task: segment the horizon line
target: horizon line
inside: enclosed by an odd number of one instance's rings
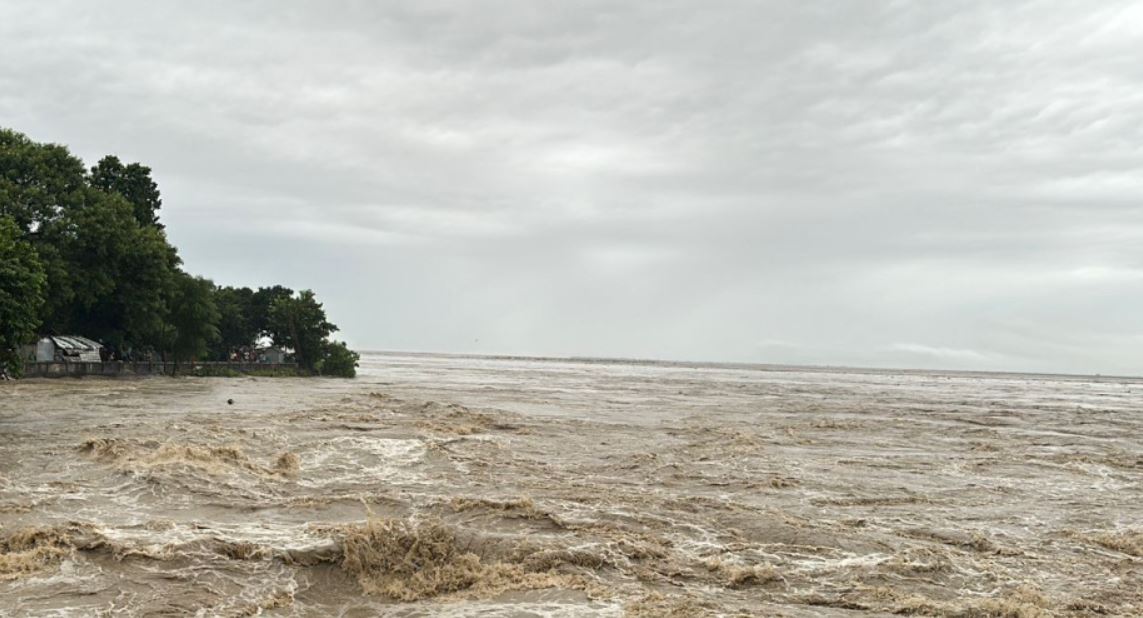
[[[983,376],[1011,376],[1083,379],[1102,379],[1120,381],[1130,380],[1135,381],[1143,380],[1143,375],[1136,375],[1016,370],[909,368],[881,366],[829,365],[765,362],[694,360],[683,360],[652,358],[570,355],[550,355],[494,353],[448,352],[436,351],[410,350],[360,349],[363,354],[387,355],[434,356],[461,358],[480,358],[494,360],[520,360],[569,362],[582,364],[603,363],[636,365],[667,364],[702,367],[717,366],[747,368],[777,372],[814,371],[822,372],[853,373],[892,372],[898,373],[970,375]]]

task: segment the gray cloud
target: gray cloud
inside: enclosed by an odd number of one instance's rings
[[[164,218],[190,269],[231,284],[281,283],[315,288],[352,344],[364,348],[638,356],[722,360],[1121,373],[1139,373],[1143,332],[1143,210],[1143,73],[1136,51],[1143,10],[1132,2],[804,2],[367,3],[14,2],[0,4],[0,121],[39,140],[63,142],[90,162],[107,151],[152,165],[165,195]]]

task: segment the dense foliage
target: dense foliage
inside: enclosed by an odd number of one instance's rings
[[[18,374],[21,368],[19,355],[14,353],[17,346],[32,336],[38,323],[38,313],[42,305],[46,279],[42,265],[33,247],[28,243],[20,239],[17,226],[11,219],[0,217],[0,370]]]
[[[355,377],[359,359],[359,354],[349,349],[345,343],[336,341],[325,344],[322,359],[316,369],[320,375],[343,377]]]
[[[326,320],[323,308],[310,290],[303,290],[296,296],[280,297],[275,299],[269,309],[267,331],[276,345],[294,349],[298,364],[308,370],[314,370],[321,357],[323,344],[337,327]]]
[[[158,214],[163,200],[149,168],[138,163],[123,164],[116,156],[106,156],[89,170],[63,146],[37,143],[14,131],[0,128],[0,369],[19,371],[18,347],[43,334],[80,334],[100,341],[115,358],[154,357],[181,361],[253,358],[258,341],[268,337],[276,345],[291,349],[303,370],[331,375],[353,375],[357,355],[328,337],[338,328],[326,320],[324,309],[309,289],[298,293],[279,285],[255,289],[215,286],[211,281],[184,273],[177,251],[169,242]]]
[[[176,362],[206,357],[212,345],[219,341],[219,330],[217,326],[219,314],[213,299],[214,285],[208,280],[178,272],[173,292],[168,331],[170,337],[169,346]]]

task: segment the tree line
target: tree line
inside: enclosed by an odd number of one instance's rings
[[[78,334],[100,341],[113,356],[124,359],[157,356],[165,361],[226,360],[265,337],[278,346],[291,349],[300,367],[312,373],[353,377],[359,355],[329,338],[336,330],[311,290],[297,291],[277,285],[255,289],[216,286],[211,280],[184,272],[177,250],[168,241],[160,219],[161,195],[148,167],[106,156],[89,169],[63,145],[37,143],[17,131],[0,128],[0,368],[17,375],[22,367],[19,348],[42,334]]]

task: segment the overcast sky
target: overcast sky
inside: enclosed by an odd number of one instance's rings
[[[151,166],[165,198],[162,217],[189,270],[227,285],[313,287],[350,344],[360,349],[610,356],[762,362],[1141,374],[1143,362],[1143,3],[1106,1],[984,2],[681,2],[660,0],[612,2],[72,2],[0,1],[0,124],[70,148],[90,164],[107,152]]]

